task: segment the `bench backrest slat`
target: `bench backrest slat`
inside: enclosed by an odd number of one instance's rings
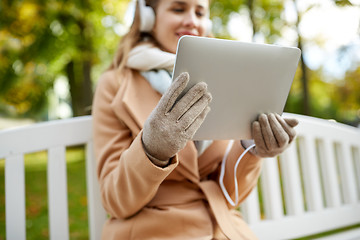
[[[10,156],[5,159],[5,193],[6,225],[6,232],[8,240],[26,240],[25,209],[25,186],[24,159],[23,155],[16,154]]]
[[[97,240],[101,239],[102,226],[107,218],[107,216],[101,204],[101,200],[99,192],[99,184],[97,178],[95,159],[93,151],[93,142],[89,141],[86,146],[86,156],[87,162],[86,160],[87,183],[88,188],[87,189],[88,206],[89,226],[90,236],[90,240]]]
[[[345,203],[354,203],[358,200],[356,186],[355,178],[353,169],[354,169],[351,153],[351,146],[348,144],[341,143],[337,143],[336,146],[336,151],[337,159],[339,167],[341,179],[341,184],[343,192],[343,198]]]
[[[258,187],[255,187],[253,191],[251,192],[247,198],[247,201],[244,202],[241,207],[241,211],[244,217],[250,225],[251,224],[255,224],[259,222],[260,222],[261,218],[260,207],[259,200]]]
[[[319,169],[318,162],[316,159],[315,138],[312,136],[303,135],[305,136],[299,137],[299,143],[301,163],[305,192],[306,201],[307,205],[306,205],[308,210],[312,210],[317,211],[323,209],[323,202],[321,192],[322,192],[320,182]]]
[[[319,155],[321,166],[321,173],[323,177],[324,190],[326,206],[329,207],[336,207],[341,205],[341,196],[340,187],[337,179],[338,177],[336,165],[336,160],[332,151],[334,151],[329,140],[327,139],[322,139],[318,141],[319,151]]]
[[[261,179],[261,184],[263,192],[263,198],[265,214],[267,219],[278,219],[282,217],[283,213],[281,191],[280,182],[278,181],[279,175],[278,167],[276,158],[268,158],[264,159],[262,172]]]
[[[281,172],[283,179],[283,188],[285,203],[286,211],[288,215],[298,215],[304,213],[304,201],[302,195],[301,182],[298,157],[296,151],[296,147],[294,143],[280,156],[281,168]]]
[[[357,188],[357,192],[360,199],[360,148],[354,148],[352,149],[355,168],[355,176]]]
[[[68,240],[69,238],[68,208],[68,204],[66,164],[66,150],[64,146],[60,146],[56,147],[53,147],[48,150],[47,178],[48,180],[48,199],[49,217],[50,239],[61,239]]]

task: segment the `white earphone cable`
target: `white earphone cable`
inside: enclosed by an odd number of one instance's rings
[[[237,168],[240,162],[243,157],[251,148],[255,147],[255,144],[253,144],[246,149],[240,156],[237,160],[237,161],[234,167],[234,174],[235,194],[235,201],[232,200],[227,191],[224,185],[223,180],[225,174],[225,170],[226,160],[230,151],[232,146],[233,146],[234,140],[231,140],[228,145],[224,156],[222,161],[220,174],[219,183],[223,193],[228,202],[233,206],[236,206],[238,202],[238,186],[236,174],[237,172]]]

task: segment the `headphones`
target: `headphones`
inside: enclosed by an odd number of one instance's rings
[[[145,0],[138,0],[140,15],[140,31],[143,32],[151,32],[155,24],[155,13],[152,7],[148,6],[146,6]]]
[[[138,1],[140,16],[140,31],[143,32],[151,32],[155,24],[155,13],[152,7],[148,6],[146,6],[145,0],[134,0],[134,8],[136,11],[136,1]],[[212,21],[209,19],[207,19],[206,24],[206,35],[209,35],[212,29]]]

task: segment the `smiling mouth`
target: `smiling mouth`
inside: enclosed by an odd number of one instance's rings
[[[196,34],[189,32],[186,32],[182,33],[176,33],[177,37],[179,38],[185,35],[198,36]]]

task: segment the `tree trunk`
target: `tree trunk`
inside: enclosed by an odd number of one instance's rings
[[[71,103],[73,114],[73,116],[77,116],[86,115],[90,114],[90,112],[92,101],[92,84],[90,75],[91,71],[91,64],[90,60],[86,60],[79,62],[75,62],[73,60],[68,63],[66,67],[66,71],[69,83],[70,89]]]
[[[303,90],[303,114],[307,115],[311,115],[310,102],[309,89],[308,84],[309,80],[308,76],[308,72],[306,64],[304,60],[303,54],[301,54],[300,61],[302,73],[301,79]],[[296,0],[294,0],[294,6],[296,10],[297,14],[296,28],[298,36],[298,48],[303,51],[303,45],[301,35],[299,29],[299,24],[301,20],[301,14],[298,9],[297,6]]]
[[[303,112],[305,115],[309,115],[311,114],[310,105],[310,100],[308,82],[308,72],[307,67],[304,60],[303,54],[301,54],[300,61],[302,73],[301,79],[303,88]],[[298,41],[298,48],[302,50],[302,43],[300,35],[299,34]]]
[[[93,49],[92,48],[92,40],[90,36],[85,33],[86,27],[90,27],[85,19],[81,19],[76,22],[80,29],[80,39],[83,39],[78,42],[77,46],[81,53],[79,57],[74,60],[74,59],[66,66],[66,70],[68,77],[70,88],[71,101],[73,113],[73,116],[87,115],[91,113],[92,95],[93,95],[92,88],[91,73],[92,63],[91,58]]]
[[[92,68],[91,61],[89,60],[84,60],[83,63],[83,72],[82,91],[82,115],[87,115],[91,114],[91,108],[93,96],[92,88],[91,73],[91,66]]]
[[[72,59],[66,66],[66,71],[68,79],[70,89],[71,103],[71,107],[73,112],[73,116],[78,116],[79,114],[78,100],[79,96],[77,92],[77,86],[76,82],[74,61]]]
[[[253,6],[253,0],[248,0],[247,2],[247,6],[249,10],[249,14],[250,20],[252,24],[252,28],[253,32],[252,39],[253,43],[255,40],[255,34],[257,31],[257,27],[255,21]]]

